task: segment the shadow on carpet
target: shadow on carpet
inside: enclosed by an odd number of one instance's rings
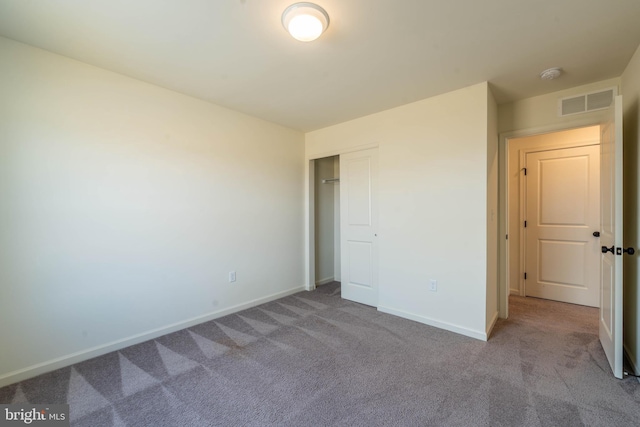
[[[640,387],[635,379],[616,380],[612,375],[597,337],[597,310],[555,302],[511,297],[511,319],[498,322],[490,341],[484,342],[379,312],[375,309],[341,299],[339,283],[334,282],[311,292],[304,292],[233,314],[0,389],[0,403],[70,403],[72,426],[483,426],[570,426],[574,425],[637,426],[640,415]]]

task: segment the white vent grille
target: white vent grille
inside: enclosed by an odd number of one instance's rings
[[[564,116],[571,115],[595,111],[608,108],[611,104],[617,92],[617,88],[613,87],[602,91],[593,92],[575,96],[560,99],[558,105],[558,116]]]
[[[574,97],[561,100],[561,116],[582,113],[586,111],[586,106],[585,101],[586,97],[584,95],[582,96]]]
[[[599,92],[587,95],[587,111],[591,111],[610,107],[614,97],[613,90],[608,90],[603,92]]]

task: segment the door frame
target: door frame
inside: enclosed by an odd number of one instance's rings
[[[372,148],[379,148],[379,143],[373,143],[340,149],[336,149],[312,155],[305,154],[305,200],[304,204],[305,208],[305,247],[304,245],[305,253],[304,257],[305,261],[305,282],[304,287],[307,291],[311,291],[316,288],[315,283],[315,161],[317,159],[335,156],[348,153],[360,151]]]
[[[509,186],[508,155],[510,146],[509,141],[514,139],[563,131],[593,126],[600,126],[602,119],[602,114],[583,118],[554,124],[499,133],[498,162],[499,195],[498,199],[499,219],[499,237],[499,267],[498,271],[499,285],[499,318],[508,318],[509,312],[509,304],[508,299],[510,294],[509,271],[509,241],[507,237],[509,226],[508,220],[509,206],[508,202]],[[518,255],[522,256],[522,248]],[[521,245],[523,239],[519,239]]]

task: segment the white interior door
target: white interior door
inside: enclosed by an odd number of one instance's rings
[[[622,221],[623,217],[622,178],[622,97],[617,95],[610,111],[609,119],[601,127],[601,239],[602,250],[609,249],[601,254],[601,305],[599,317],[599,335],[601,343],[615,376],[621,379],[623,375],[622,303],[623,277],[622,273],[623,261]]]
[[[600,149],[598,145],[587,146],[528,153],[526,157],[526,191],[525,268],[526,274],[525,295],[571,303],[599,307],[600,248],[599,239],[594,233],[600,230]]]
[[[341,240],[341,292],[343,298],[364,304],[378,307],[378,247],[376,239],[377,227],[377,197],[378,149],[369,149],[357,152],[340,155],[340,206],[341,216],[340,220]]]

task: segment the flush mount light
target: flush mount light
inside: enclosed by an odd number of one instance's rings
[[[546,80],[552,80],[556,79],[561,75],[562,71],[562,69],[558,67],[553,67],[555,68],[550,68],[541,72],[540,77],[541,79]]]
[[[285,29],[296,39],[300,41],[307,42],[315,40],[326,30],[329,25],[329,17],[326,11],[321,7],[313,3],[305,2],[300,2],[291,5],[285,9],[282,15],[282,23]]]

